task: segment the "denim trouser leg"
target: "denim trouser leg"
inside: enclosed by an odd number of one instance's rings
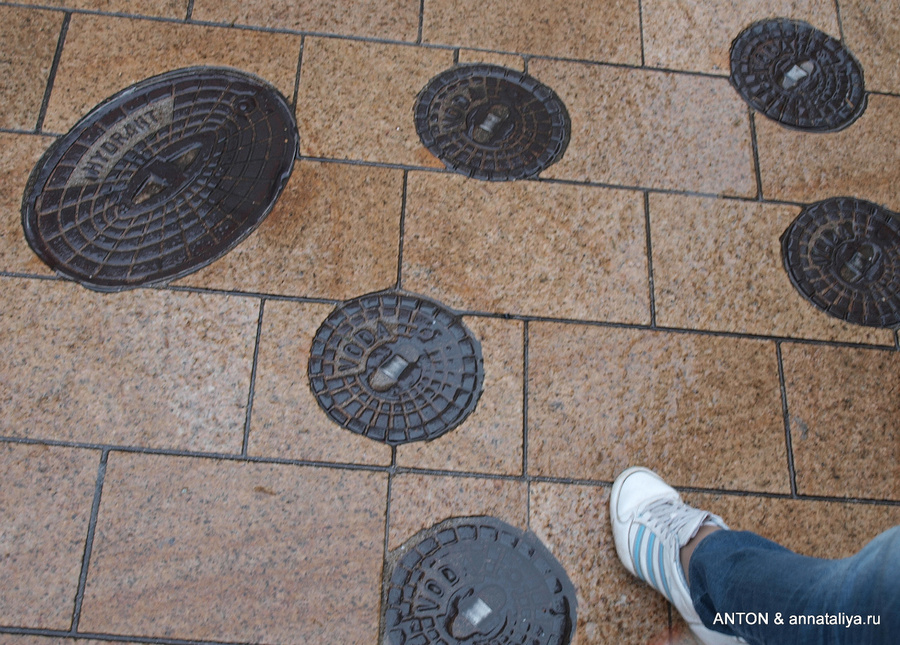
[[[843,643],[855,645],[900,643],[900,525],[879,535],[854,556],[839,560],[826,560],[798,555],[779,545],[750,532],[718,531],[701,541],[691,558],[689,569],[691,597],[701,619],[708,628],[728,634],[740,636],[752,644],[792,643],[822,645]],[[792,617],[801,617],[840,622],[838,624],[791,624]],[[847,616],[853,620],[860,615],[863,625],[847,625]],[[865,625],[870,615],[881,621],[879,625]]]

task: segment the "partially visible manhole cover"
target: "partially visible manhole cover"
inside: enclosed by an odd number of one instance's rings
[[[382,645],[452,645],[464,643],[474,645],[567,645],[575,634],[577,597],[574,588],[560,564],[536,537],[490,517],[472,517],[447,520],[417,535],[394,553],[386,570]]]
[[[849,197],[837,197],[813,204],[804,209],[782,236],[784,263],[793,285],[812,303],[831,315],[856,324],[877,327],[892,327],[900,324],[900,217],[873,203]]]
[[[110,291],[165,282],[186,275],[216,260],[252,232],[267,215],[290,175],[298,147],[298,134],[290,107],[274,88],[247,74],[225,68],[189,68],[166,73],[127,88],[93,110],[47,151],[32,173],[24,196],[22,219],[26,238],[37,255],[58,273],[95,290]]]
[[[478,64],[457,66],[434,77],[420,93],[415,110],[416,127],[423,144],[452,170],[479,179],[497,181],[519,179],[534,176],[562,157],[568,144],[570,133],[570,120],[564,104],[552,90],[523,72],[492,65]]]
[[[788,127],[811,131],[836,131],[848,126],[862,114],[866,105],[863,72],[858,62],[839,41],[806,23],[784,19],[770,19],[754,23],[740,34],[731,46],[731,82],[743,98],[755,109]]]
[[[437,303],[417,296],[392,292],[383,292],[364,296],[344,303],[335,309],[321,325],[313,340],[308,372],[311,388],[320,405],[336,423],[358,434],[393,445],[437,438],[462,423],[475,408],[483,387],[483,362],[480,345],[458,317]]]

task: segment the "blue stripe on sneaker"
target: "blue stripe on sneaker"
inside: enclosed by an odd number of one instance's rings
[[[670,591],[665,573],[664,565],[663,560],[663,550],[664,549],[660,548],[659,553],[659,566],[661,574],[662,583],[664,588],[666,597],[668,598],[671,603],[672,600],[672,595]]]
[[[653,551],[656,540],[655,533],[651,532],[647,547],[647,568],[650,579],[650,583],[654,588],[658,588],[654,572],[653,557]]]
[[[641,525],[636,536],[633,548],[633,559],[635,566],[636,575],[643,580],[645,580],[640,563],[640,548],[643,538],[645,527]]]

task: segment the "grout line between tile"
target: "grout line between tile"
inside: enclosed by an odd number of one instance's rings
[[[59,136],[57,135],[53,135],[49,133],[43,132],[39,133],[34,130],[27,130],[23,129],[13,128],[0,127],[0,133],[19,135],[32,136]]]
[[[792,498],[797,498],[797,494],[796,474],[793,454],[791,429],[788,398],[787,395],[782,353],[781,346],[781,342],[776,341],[775,345],[779,383],[782,405],[783,420],[785,435],[785,442],[787,463],[791,495]]]
[[[408,177],[409,171],[404,169],[403,174],[401,193],[401,204],[398,241],[398,252],[396,280],[396,289],[402,289],[402,278],[403,258],[405,234],[405,227],[407,207]]]
[[[71,634],[77,634],[80,620],[87,579],[99,512],[109,453],[109,449],[104,449],[101,455],[96,482],[84,552],[78,586],[75,599],[71,627]]]
[[[754,169],[757,191],[757,196],[756,200],[760,202],[764,201],[764,198],[758,147],[757,133],[755,123],[755,114],[752,108],[748,107],[751,141]]]
[[[643,13],[642,0],[638,0],[639,33],[640,33],[641,62],[641,68],[646,67],[644,32]]]
[[[297,103],[298,99],[303,57],[306,37],[305,36],[301,36],[300,46],[293,94],[291,105],[293,114],[296,114]],[[297,156],[299,156],[300,146],[298,146]]]
[[[185,21],[187,22],[192,20],[192,16],[194,5],[195,0],[189,0],[187,5]]]
[[[750,340],[771,340],[799,344],[828,347],[840,347],[886,351],[900,351],[900,342],[895,338],[891,340],[892,345],[880,345],[870,343],[776,336],[714,330],[692,329],[660,326],[654,327],[644,324],[594,320],[585,320],[509,313],[505,312],[490,312],[475,310],[456,310],[457,315],[529,322],[542,322],[624,329]],[[200,287],[176,286],[151,287],[156,290],[189,293],[207,294],[231,297],[249,298],[312,304],[340,305],[343,301],[337,299],[295,296],[257,292],[232,291]],[[40,275],[0,271],[0,278],[8,278],[53,281],[68,284],[76,283],[54,276]]]
[[[834,0],[834,4],[836,15],[839,31],[841,41],[846,45],[844,42],[845,37],[843,25],[842,16],[839,0]]]
[[[424,12],[425,10],[425,0],[420,0],[418,18],[417,36],[416,43],[421,45],[423,41]]]
[[[241,453],[242,456],[248,456],[249,438],[251,426],[252,412],[255,394],[255,389],[258,365],[259,352],[263,321],[264,311],[266,300],[261,298],[259,305],[259,311],[253,356],[252,360],[250,380],[247,403]]]
[[[522,476],[527,478],[529,474],[528,465],[528,425],[529,421],[528,417],[529,409],[528,401],[529,397],[529,379],[530,363],[529,359],[530,343],[530,325],[529,321],[524,321],[523,326],[523,366],[522,407],[523,411],[522,418]]]
[[[150,645],[246,645],[248,644],[229,641],[214,641],[186,640],[116,634],[90,633],[79,633],[75,635],[78,643],[87,643],[97,641],[98,645],[109,642],[126,643],[138,643]],[[69,643],[73,634],[65,631],[5,626],[0,626],[0,634],[21,635],[47,638],[66,639],[65,643]]]
[[[35,128],[35,133],[41,133],[48,108],[50,98],[55,80],[72,14],[70,12],[66,12],[63,19],[54,55],[49,72]]]
[[[384,604],[386,600],[385,594],[386,590],[385,579],[388,574],[389,558],[390,552],[389,548],[390,520],[391,499],[394,473],[389,471],[386,492],[386,500],[384,522],[383,555],[381,575],[379,579],[380,593],[379,592],[380,599],[378,611],[379,625],[379,642],[382,642],[382,637],[385,626],[383,622],[384,616]]]
[[[453,64],[458,66],[459,62],[460,52],[460,48],[457,48],[453,50]]]
[[[657,328],[657,323],[655,296],[655,290],[652,251],[651,216],[650,214],[649,193],[645,191],[643,197],[645,217],[646,250],[648,267],[648,281],[651,328]]]
[[[0,436],[0,443],[7,443],[93,449],[112,452],[216,460],[230,462],[253,463],[368,472],[378,472],[397,475],[404,474],[439,476],[463,479],[481,479],[505,481],[545,483],[608,488],[612,485],[612,481],[544,476],[505,475],[493,473],[429,469],[391,466],[296,460],[273,457],[245,456],[223,453],[206,453],[116,445],[97,444],[30,438]],[[681,486],[674,487],[681,491],[747,497],[860,504],[879,506],[900,506],[900,500],[826,496],[797,494],[796,498],[787,493]]]

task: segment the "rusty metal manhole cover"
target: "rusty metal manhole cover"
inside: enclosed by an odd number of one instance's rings
[[[197,270],[223,255],[251,233],[267,215],[290,175],[298,147],[298,132],[289,106],[274,88],[247,74],[224,68],[186,68],[150,78],[122,91],[94,109],[49,149],[32,172],[23,202],[22,220],[26,238],[37,255],[60,274],[95,290],[111,291],[166,282]]]
[[[320,405],[334,422],[358,434],[393,445],[414,441],[434,439],[458,426],[475,409],[483,387],[483,362],[480,345],[458,317],[437,303],[418,296],[393,292],[383,292],[364,296],[344,303],[335,309],[321,325],[313,340],[308,372],[311,388]]]
[[[849,51],[837,40],[806,23],[784,19],[770,19],[754,23],[740,34],[731,46],[731,82],[743,98],[755,109],[788,127],[810,131],[835,131],[846,127],[858,118],[865,109],[866,101],[862,68]]]
[[[420,93],[415,110],[416,127],[423,144],[450,169],[474,178],[493,181],[512,180],[535,176],[563,156],[568,143],[570,134],[570,120],[564,104],[552,90],[523,72],[492,65],[478,64],[457,66],[434,77]]]
[[[793,285],[813,304],[831,315],[856,324],[877,327],[893,327],[900,324],[900,217],[873,203],[849,197],[837,197],[813,204],[804,209],[782,236],[784,263]]]
[[[482,645],[501,643],[512,645],[567,645],[573,637],[576,624],[576,593],[563,568],[537,537],[490,517],[467,517],[447,520],[417,535],[391,555],[385,574],[383,645],[453,645],[459,643]]]

